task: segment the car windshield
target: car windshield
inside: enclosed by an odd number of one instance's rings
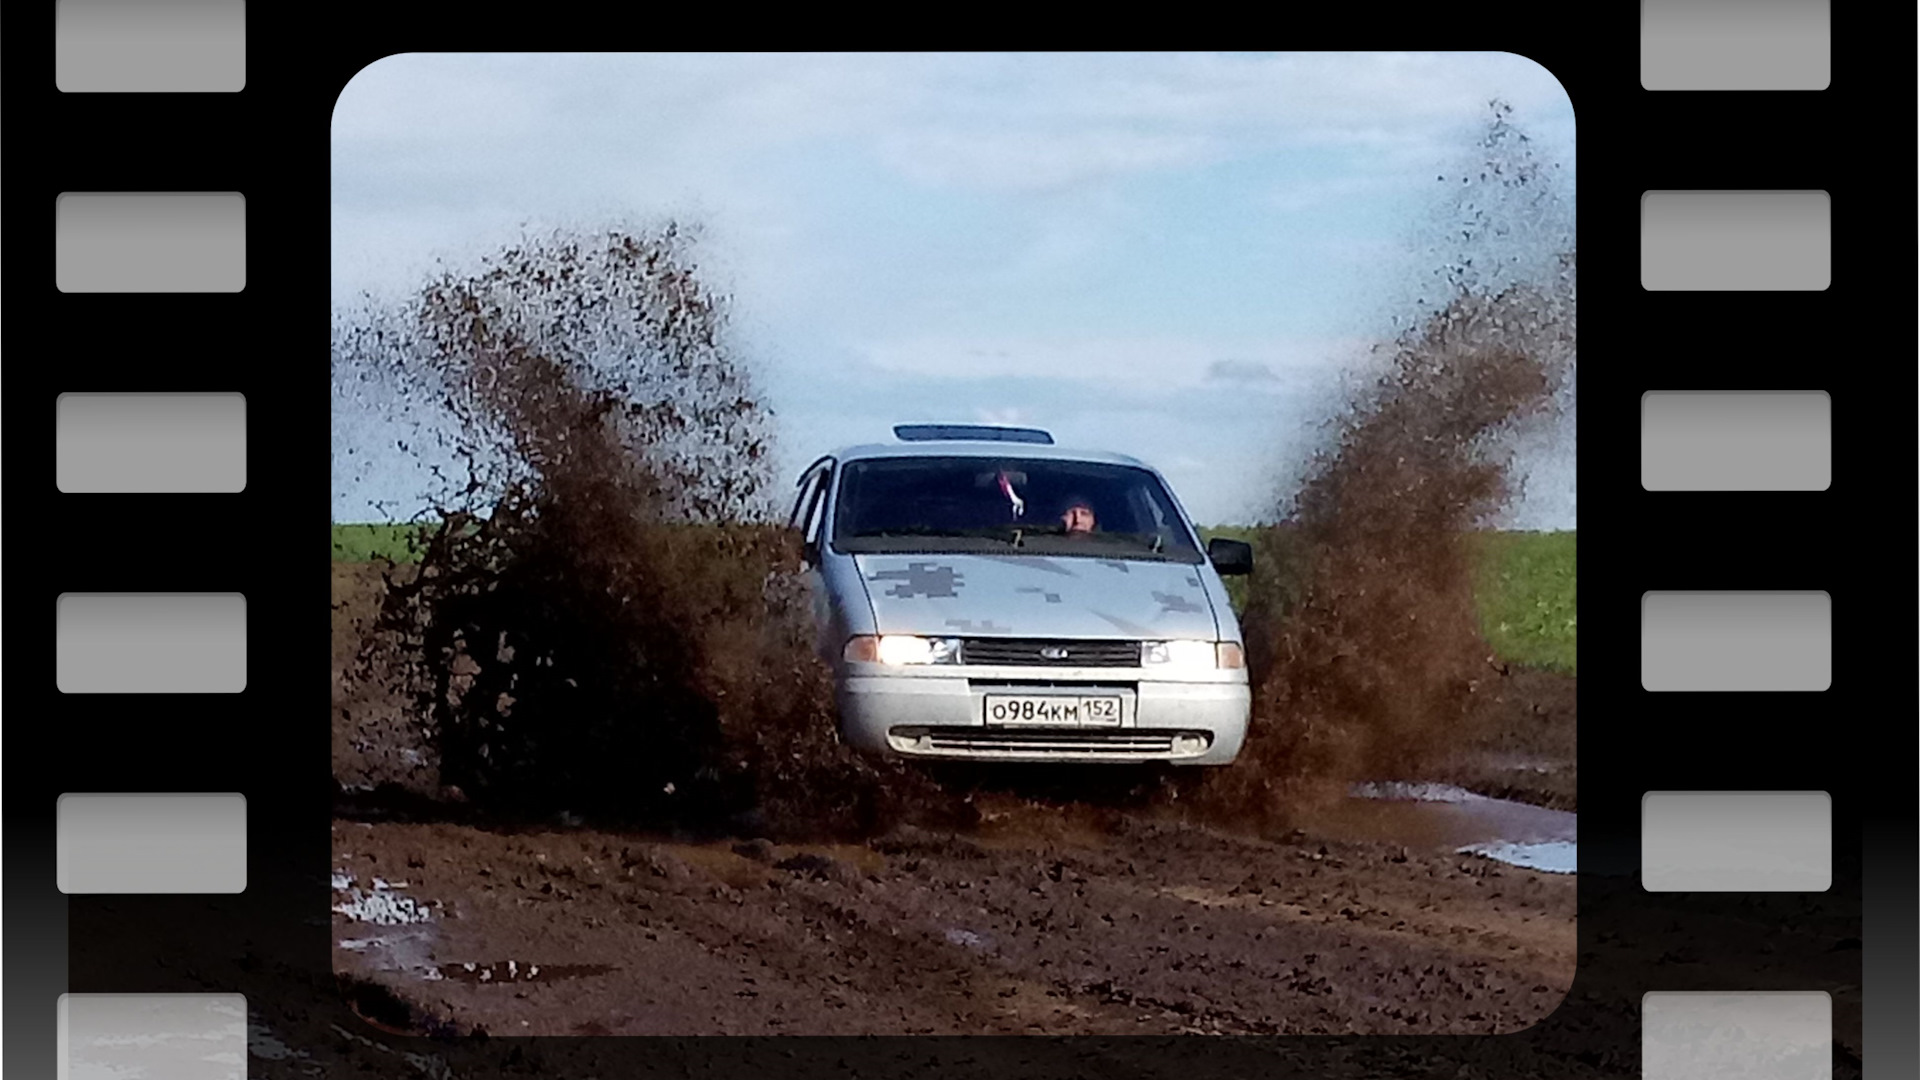
[[[842,470],[833,531],[834,548],[851,553],[918,553],[1021,550],[1037,554],[1200,563],[1204,559],[1165,487],[1153,472],[1137,467],[1068,460],[969,457],[941,458],[876,458],[849,462]]]

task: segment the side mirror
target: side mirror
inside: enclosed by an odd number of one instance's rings
[[[1207,554],[1217,572],[1223,576],[1251,574],[1253,566],[1253,553],[1251,545],[1245,542],[1217,536],[1208,542]]]

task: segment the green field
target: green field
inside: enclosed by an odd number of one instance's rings
[[[1576,674],[1577,633],[1576,534],[1572,531],[1547,533],[1487,532],[1474,538],[1481,552],[1479,599],[1482,626],[1490,645],[1503,660],[1525,666]],[[412,543],[419,526],[384,524],[336,524],[332,526],[332,561],[363,562],[378,557],[406,563],[418,557]],[[1253,530],[1225,527],[1201,530],[1204,537],[1247,538]],[[1243,582],[1228,578],[1229,588],[1239,606]]]
[[[1483,547],[1478,597],[1483,631],[1498,655],[1511,662],[1570,673],[1576,673],[1577,608],[1575,532],[1483,534],[1478,538]]]
[[[1481,555],[1477,593],[1482,630],[1498,656],[1509,663],[1577,675],[1577,646],[1576,532],[1491,532],[1475,534],[1474,543]],[[1245,540],[1254,539],[1255,530],[1236,527],[1202,528],[1204,539],[1220,536]],[[1237,608],[1243,604],[1244,579],[1229,578],[1226,583]],[[1273,554],[1256,548],[1256,569]]]
[[[332,562],[354,563],[383,558],[398,562],[413,562],[419,557],[412,543],[424,527],[398,524],[372,523],[368,524],[332,524]]]

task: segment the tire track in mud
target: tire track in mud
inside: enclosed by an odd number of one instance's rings
[[[1003,929],[1001,955],[1042,968],[1080,960],[1087,972],[1057,982],[1063,988],[1104,998],[1154,1003],[1177,1014],[1209,1017],[1215,1029],[1246,1033],[1347,1030],[1353,1016],[1344,986],[1386,987],[1364,1000],[1369,1010],[1419,1025],[1438,1022],[1483,1030],[1492,1017],[1464,1008],[1449,1020],[1444,1010],[1392,1012],[1394,1003],[1459,998],[1469,1001],[1487,985],[1466,982],[1447,973],[1460,965],[1463,947],[1493,958],[1509,943],[1504,937],[1482,942],[1480,928],[1458,924],[1464,932],[1452,948],[1436,946],[1418,934],[1358,922],[1379,912],[1362,904],[1349,883],[1319,898],[1322,914],[1203,902],[1235,879],[1208,867],[1237,866],[1282,855],[1275,847],[1215,841],[1204,859],[1157,860],[1142,872],[1123,856],[1077,853],[1013,884],[1010,901],[987,906],[988,918],[1016,927],[1011,936]],[[1567,959],[1557,967],[1471,960],[1466,967],[1498,968],[1499,982],[1532,979],[1522,993],[1542,996],[1544,1012],[1571,977],[1571,917],[1559,919],[1558,951]],[[1274,986],[1333,1002],[1309,1020],[1274,1018]],[[1113,933],[1118,939],[1110,949],[1093,943],[1079,956],[1055,948],[1048,937],[1055,932],[1076,935]],[[1196,847],[1193,830],[1160,830],[1145,840],[1175,849]],[[1276,888],[1294,891],[1296,900],[1312,899],[1283,873],[1271,876]],[[1384,962],[1358,956],[1369,951],[1396,954]],[[960,884],[935,877],[927,882],[937,896],[941,885]],[[1011,876],[1019,871],[998,867],[996,875]]]
[[[594,831],[495,837],[448,825],[387,825],[355,832],[379,864],[405,849],[432,846],[451,853],[417,872],[416,888],[450,912],[435,946],[437,960],[615,966],[615,973],[538,986],[406,984],[381,975],[400,994],[432,996],[459,1023],[502,1033],[1085,1034],[1427,1032],[1493,1032],[1523,1029],[1553,1010],[1573,976],[1572,880],[1453,857],[1405,856],[1383,845],[1294,846],[1227,837],[1189,826],[1123,819],[1103,841],[1017,843],[925,832],[857,848],[648,844]]]

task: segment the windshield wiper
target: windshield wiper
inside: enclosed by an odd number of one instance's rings
[[[1148,534],[1119,532],[1096,532],[1085,534],[1081,537],[1104,547],[1144,549],[1145,553],[1157,556],[1164,556],[1166,552],[1165,536],[1161,534]],[[1047,535],[1064,537],[1069,535],[1063,531],[1050,533]]]
[[[970,529],[939,529],[928,527],[913,527],[864,531],[852,534],[852,539],[919,538],[992,539],[1007,541],[1014,546],[1021,546],[1023,530],[1013,526],[994,526]]]

